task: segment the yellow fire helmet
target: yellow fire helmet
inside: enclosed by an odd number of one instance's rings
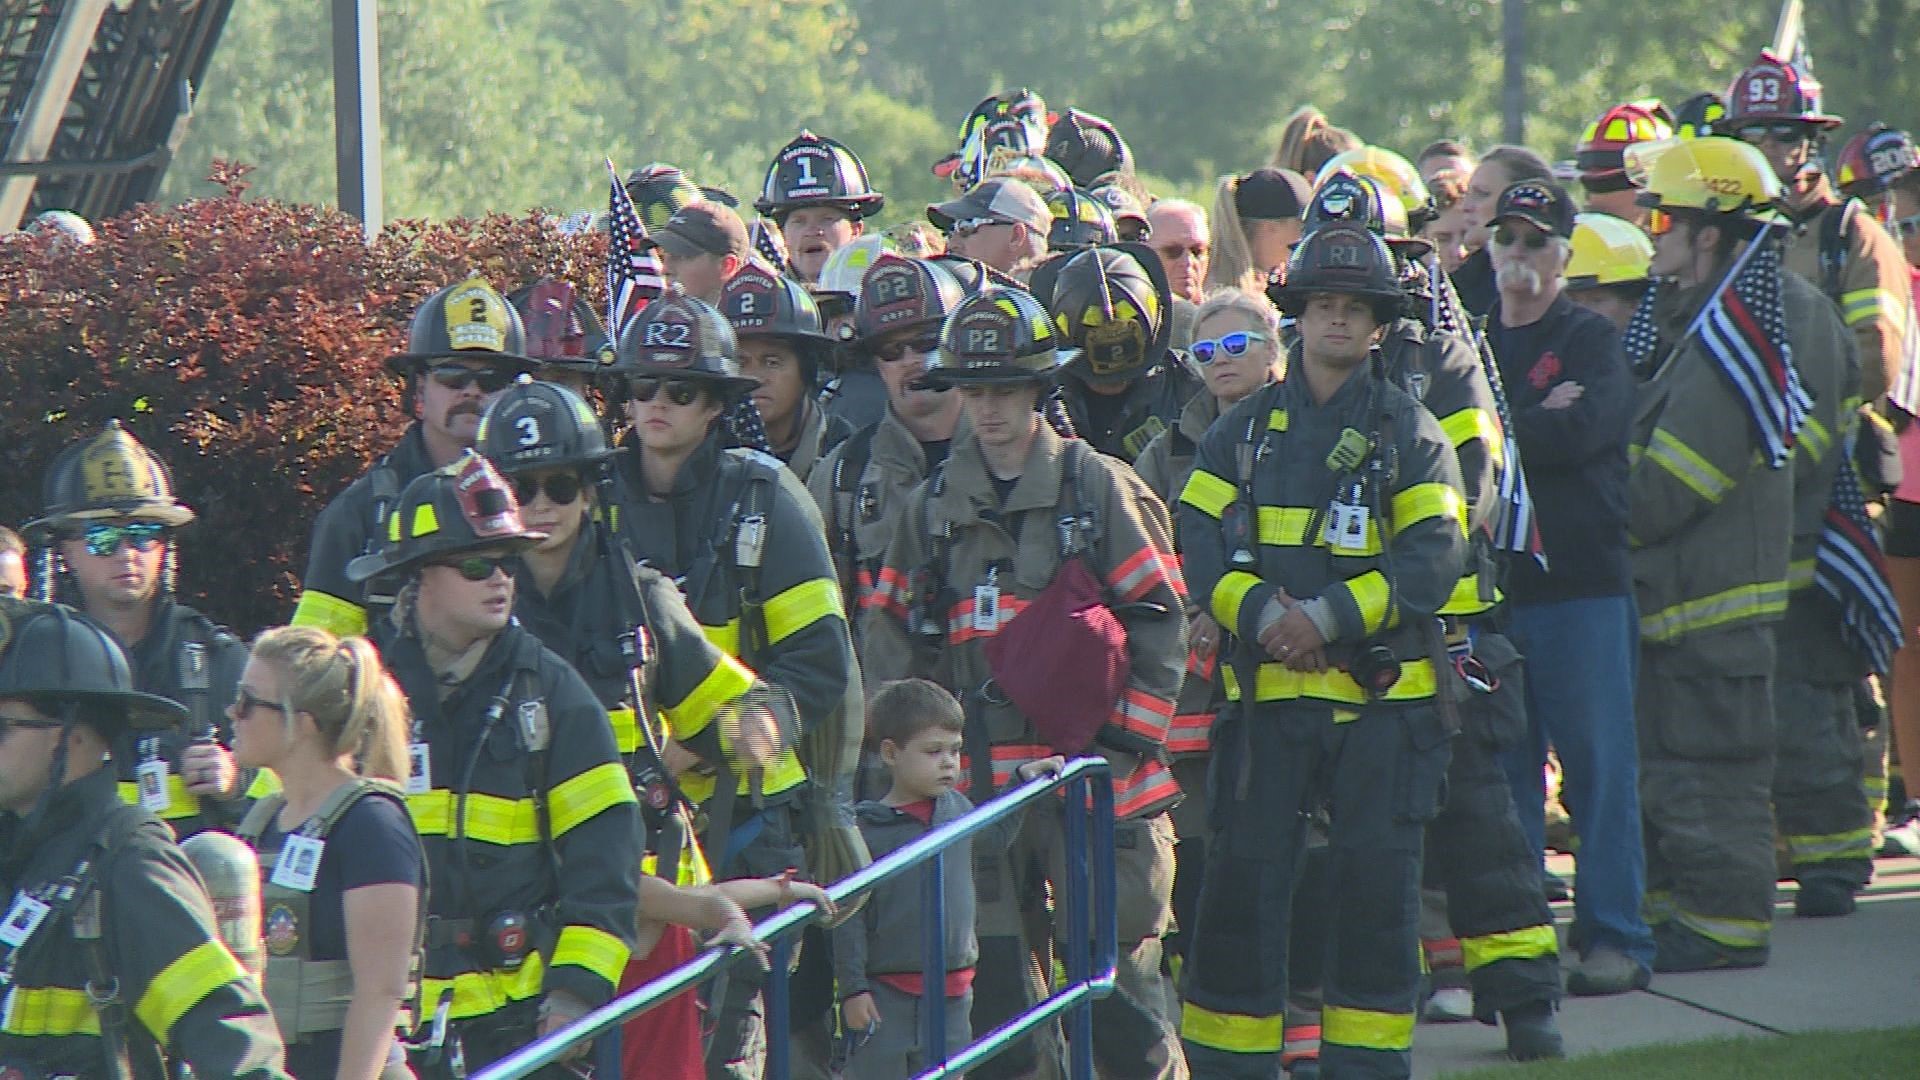
[[[1706,136],[1688,140],[1674,139],[1632,144],[1623,151],[1628,177],[1642,190],[1636,202],[1659,211],[1692,210],[1725,214],[1740,214],[1759,220],[1773,220],[1783,189],[1769,162],[1758,149],[1737,139],[1720,136]]]
[[[1343,172],[1371,178],[1378,182],[1387,193],[1398,198],[1406,212],[1411,233],[1417,233],[1436,214],[1430,192],[1414,166],[1403,156],[1391,150],[1375,146],[1364,146],[1357,149],[1343,152],[1328,160],[1314,177],[1313,188],[1318,191],[1330,178]]]
[[[1578,290],[1643,281],[1648,278],[1653,249],[1652,242],[1643,231],[1632,223],[1608,214],[1589,212],[1577,214],[1571,242],[1572,253],[1565,272],[1567,290]]]

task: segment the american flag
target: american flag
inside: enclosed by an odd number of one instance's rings
[[[763,217],[755,220],[749,230],[749,238],[751,245],[761,258],[781,273],[786,273],[788,269],[787,253],[783,238],[779,232]]]
[[[1447,273],[1431,268],[1428,273],[1433,282],[1431,315],[1435,328],[1474,343],[1490,387],[1502,433],[1505,466],[1499,474],[1498,494],[1503,510],[1494,524],[1496,550],[1531,555],[1543,571],[1549,566],[1523,467],[1499,368],[1484,335],[1478,332],[1454,290]]]
[[[1887,578],[1885,560],[1868,515],[1864,496],[1853,467],[1853,439],[1849,437],[1836,474],[1823,532],[1816,554],[1815,582],[1841,605],[1844,637],[1867,661],[1874,672],[1884,675],[1890,671],[1891,658],[1902,642],[1902,627],[1899,608]]]
[[[610,242],[608,256],[608,331],[616,338],[629,320],[665,291],[665,282],[661,265],[651,248],[645,245],[647,232],[634,204],[611,160],[605,162],[611,177],[610,200]]]
[[[1889,388],[1888,399],[1890,403],[1911,418],[1920,418],[1920,311],[1911,303],[1905,306],[1905,321],[1900,369]]]

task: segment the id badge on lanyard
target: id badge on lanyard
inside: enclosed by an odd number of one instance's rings
[[[136,767],[136,783],[140,808],[153,813],[162,813],[171,807],[171,798],[169,780],[170,772],[168,763],[160,753],[160,741],[157,737],[150,736],[139,739],[139,762]]]

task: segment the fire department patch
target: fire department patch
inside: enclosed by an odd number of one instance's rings
[[[300,943],[298,918],[288,904],[276,903],[267,912],[263,920],[265,944],[273,956],[290,956]]]

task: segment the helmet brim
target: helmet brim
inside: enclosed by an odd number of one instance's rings
[[[1080,357],[1082,350],[1075,348],[1055,349],[1053,366],[1043,371],[1036,371],[1007,364],[997,364],[991,367],[967,368],[928,368],[920,380],[932,388],[949,388],[961,386],[1012,385],[1023,383],[1049,383],[1069,364]]]
[[[22,526],[22,531],[32,537],[52,533],[71,526],[113,521],[153,522],[169,528],[178,528],[193,522],[197,516],[191,509],[176,503],[146,502],[129,502],[119,504],[69,509],[57,509]]]
[[[97,707],[119,708],[122,728],[138,731],[174,729],[191,717],[191,711],[184,705],[166,697],[139,691],[57,691],[44,695],[50,699],[72,701]]]
[[[459,351],[451,350],[442,352],[393,354],[387,358],[386,365],[389,371],[401,377],[419,375],[439,361],[473,360],[513,367],[520,373],[533,374],[547,362],[534,357],[519,354],[472,350]]]
[[[354,558],[346,565],[345,574],[350,582],[361,583],[383,575],[399,573],[417,568],[432,560],[451,557],[474,551],[504,548],[509,554],[517,554],[545,540],[549,534],[529,530],[503,536],[476,538],[470,541],[446,546],[422,546],[403,554],[403,544],[392,544],[380,551]]]
[[[1322,284],[1310,286],[1283,286],[1272,291],[1270,295],[1280,310],[1289,315],[1297,316],[1299,307],[1309,296],[1323,294],[1353,296],[1372,302],[1382,308],[1392,309],[1404,302],[1404,291],[1397,289],[1391,291],[1355,288],[1341,288]]]
[[[757,380],[740,376],[729,376],[693,370],[686,368],[642,362],[615,366],[604,369],[605,373],[623,378],[634,376],[656,376],[664,378],[674,378],[703,383],[716,387],[725,396],[745,395],[760,384]]]

